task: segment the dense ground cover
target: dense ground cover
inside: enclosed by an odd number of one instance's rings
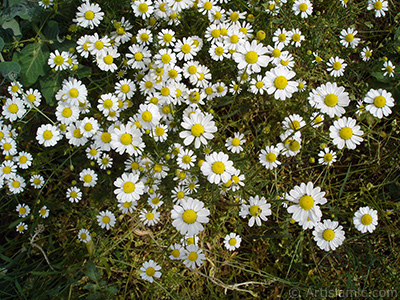
[[[1,190],[0,299],[115,299],[262,298],[396,298],[399,292],[399,141],[399,99],[400,5],[394,1],[311,1],[307,0],[243,1],[140,0],[134,1],[48,1],[4,0],[0,17],[0,58],[2,113],[0,121],[0,184]]]

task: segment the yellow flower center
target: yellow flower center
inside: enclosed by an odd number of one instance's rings
[[[265,84],[261,81],[258,81],[256,84],[256,88],[259,89],[261,89],[264,85]]]
[[[287,79],[283,76],[279,76],[275,79],[274,84],[277,89],[285,89],[285,87],[286,87],[288,83]]]
[[[245,59],[247,63],[252,64],[256,63],[258,60],[258,54],[254,51],[250,51],[245,55]]]
[[[335,232],[331,229],[325,229],[323,233],[323,238],[327,241],[331,241],[333,240],[335,236]]]
[[[40,210],[40,214],[43,216],[46,214],[47,210],[43,208]]]
[[[197,137],[201,136],[204,132],[204,127],[200,124],[194,124],[191,129],[191,134]]]
[[[298,141],[294,140],[295,141],[291,141],[289,144],[289,149],[292,151],[296,151],[300,149],[300,143]]]
[[[176,258],[178,258],[180,255],[180,253],[178,249],[174,249],[171,253],[172,256]]]
[[[306,3],[301,3],[299,6],[300,11],[305,12],[306,11],[308,7]]]
[[[120,140],[123,145],[128,145],[132,143],[132,138],[131,134],[127,133],[125,133],[121,135]]]
[[[77,198],[78,195],[76,191],[72,191],[71,193],[70,191],[70,197],[74,199]]]
[[[334,156],[330,153],[326,153],[323,158],[326,163],[327,161],[327,163],[332,161],[333,157]]]
[[[87,183],[91,182],[92,180],[92,176],[90,174],[86,174],[85,176],[84,174],[83,180]]]
[[[365,56],[368,58],[372,56],[372,52],[368,50],[365,52]]]
[[[10,174],[11,172],[11,167],[7,166],[3,167],[3,173],[6,174]]]
[[[163,96],[168,96],[170,93],[170,89],[168,87],[164,87],[160,89],[162,90],[160,91]]]
[[[139,4],[138,8],[141,13],[146,13],[148,10],[148,5],[146,3],[143,3]]]
[[[96,41],[94,45],[96,49],[100,50],[103,49],[104,45],[104,44],[103,42],[99,40],[100,41]]]
[[[280,61],[281,65],[286,66],[289,64],[289,60],[282,60]]]
[[[85,42],[82,46],[82,48],[86,51],[88,51],[89,50],[90,42]]]
[[[169,54],[164,54],[161,56],[161,60],[164,64],[168,64],[171,60],[171,58]]]
[[[224,163],[217,161],[212,164],[212,171],[217,174],[220,174],[224,173],[225,169],[225,167]]]
[[[32,104],[34,102],[36,98],[33,94],[29,94],[28,96],[27,94],[27,98]]]
[[[107,132],[103,132],[105,133],[102,133],[101,138],[101,140],[105,143],[109,143],[111,140],[111,134]]]
[[[72,98],[74,98],[78,97],[79,93],[79,92],[76,88],[72,88],[69,92],[69,96]]]
[[[5,151],[9,151],[11,148],[12,147],[10,143],[5,143],[3,144],[3,148]]]
[[[158,173],[162,171],[162,167],[160,165],[156,164],[153,169],[154,169],[154,171]]]
[[[233,139],[232,140],[232,145],[236,147],[240,145],[240,139],[236,138],[235,138]]]
[[[291,121],[290,126],[290,128],[294,130],[298,130],[300,127],[300,122],[296,120],[292,120],[294,121]]]
[[[318,56],[315,57],[316,62],[320,63],[322,60],[322,58]]]
[[[87,132],[92,130],[93,128],[92,124],[89,122],[84,125],[84,130],[87,131]]]
[[[374,9],[377,10],[378,10],[382,9],[383,5],[381,1],[376,1],[374,4]]]
[[[324,102],[327,106],[332,107],[336,106],[338,102],[338,98],[337,95],[333,94],[329,94],[325,96],[324,101]]]
[[[336,70],[340,70],[342,66],[343,65],[339,62],[335,62],[333,65],[333,69]]]
[[[194,74],[198,71],[197,70],[196,66],[193,65],[189,67],[188,70],[189,74],[193,75]]]
[[[21,156],[20,158],[19,156],[19,161],[21,164],[25,164],[27,161],[27,157],[25,156]]]
[[[45,130],[43,133],[43,137],[45,140],[49,140],[53,137],[53,133],[49,130]]]
[[[21,207],[20,209],[19,207],[19,214],[24,215],[26,212],[26,208],[25,207]]]
[[[296,42],[299,42],[301,38],[300,34],[296,33],[292,35],[292,40]]]
[[[191,162],[191,157],[188,155],[184,155],[182,159],[183,163],[188,164]]]
[[[223,47],[219,47],[221,46],[215,48],[215,54],[217,54],[219,56],[223,55],[224,51]]]
[[[18,231],[21,232],[25,230],[25,229],[24,225],[19,225],[18,227]]]
[[[219,29],[213,29],[211,33],[212,37],[217,38],[219,37],[221,33]]]
[[[361,220],[362,224],[367,226],[371,224],[373,220],[371,215],[370,214],[366,214],[362,216]]]
[[[104,216],[102,219],[102,221],[104,224],[108,224],[110,222],[110,218],[108,216]]]
[[[67,107],[63,109],[62,114],[63,117],[68,118],[72,115],[72,110],[69,108]]]
[[[387,72],[390,73],[393,71],[393,67],[389,66],[387,66],[386,69]]]
[[[11,88],[11,91],[14,93],[16,93],[19,89],[17,85],[13,85]]]
[[[231,238],[229,241],[229,245],[233,246],[237,244],[237,240],[235,238]]]
[[[208,1],[204,3],[204,9],[207,10],[211,10],[212,6],[212,3]]]
[[[251,216],[252,215],[254,217],[258,217],[261,213],[262,212],[261,208],[257,205],[252,205],[254,206],[251,206],[249,210]]]
[[[301,208],[307,211],[311,209],[314,205],[314,200],[311,196],[307,195],[303,195],[299,200],[299,204]]]
[[[181,191],[177,193],[177,198],[180,199],[184,198],[185,194]]]
[[[352,34],[347,34],[345,38],[346,41],[350,43],[351,42],[353,41],[354,37],[354,35]]]
[[[157,126],[155,130],[156,135],[159,136],[163,136],[165,132],[165,130],[161,127]]]
[[[374,104],[377,108],[381,108],[385,106],[386,105],[386,101],[385,97],[381,96],[376,96],[374,100]]]
[[[151,112],[147,111],[144,111],[142,114],[142,119],[146,122],[150,122],[152,120],[152,116]]]
[[[275,153],[274,153],[271,152],[267,154],[265,158],[266,158],[266,160],[270,163],[274,162],[277,158]]]
[[[94,156],[98,153],[97,149],[93,148],[94,149],[91,149],[89,153],[90,153],[90,155]]]
[[[86,233],[82,233],[81,232],[80,237],[82,240],[86,240],[87,238],[87,234]]]
[[[278,36],[278,40],[281,42],[284,42],[286,39],[286,35],[282,33]]]
[[[148,41],[149,37],[150,36],[146,33],[142,33],[140,36],[140,40],[144,42]]]
[[[185,52],[185,54],[190,52],[191,50],[191,46],[187,44],[184,44],[181,49],[184,54]]]
[[[125,30],[122,26],[116,29],[116,33],[119,35],[124,35],[125,34]]]
[[[18,110],[19,110],[17,105],[15,104],[10,104],[8,107],[9,112],[14,114],[18,112]]]
[[[339,132],[340,137],[345,140],[347,140],[351,138],[353,134],[353,130],[349,127],[345,126],[347,127],[343,127]]]
[[[54,63],[59,66],[60,64],[61,66],[64,62],[64,58],[61,56],[59,55],[54,58]]]
[[[103,60],[107,65],[111,65],[113,62],[113,57],[110,55],[106,55]]]
[[[170,43],[172,41],[173,37],[171,34],[167,33],[168,34],[164,34],[163,37],[163,41],[166,43]]]
[[[191,261],[196,261],[198,257],[198,254],[196,252],[192,252],[188,255],[188,259]]]
[[[148,212],[146,215],[146,219],[149,220],[153,220],[154,218],[154,214],[152,212]]]
[[[95,16],[93,12],[91,11],[86,11],[84,15],[87,20],[92,20],[94,17]]]
[[[74,128],[73,135],[75,138],[81,138],[83,135],[80,130],[81,129],[77,128],[75,130]]]
[[[197,219],[197,214],[194,210],[190,209],[187,210],[183,212],[185,213],[182,214],[182,218],[185,223],[190,224],[194,223]]]

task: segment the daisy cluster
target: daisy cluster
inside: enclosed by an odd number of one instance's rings
[[[86,198],[93,188],[112,189],[113,201],[96,209],[98,226],[109,231],[117,224],[117,214],[136,214],[144,226],[156,228],[167,222],[181,235],[180,241],[169,245],[170,260],[180,260],[189,268],[200,267],[206,258],[197,241],[212,216],[212,205],[201,197],[205,187],[214,186],[222,195],[240,200],[239,217],[248,218],[248,226],[261,226],[272,214],[271,205],[264,196],[255,195],[242,199],[246,178],[236,162],[246,155],[246,135],[238,131],[227,137],[220,127],[220,118],[212,109],[219,99],[235,98],[244,93],[274,101],[289,101],[299,95],[306,95],[308,114],[290,113],[282,120],[280,135],[258,152],[258,162],[269,171],[281,167],[283,161],[289,161],[304,149],[302,132],[324,126],[330,128],[325,140],[331,145],[318,152],[320,165],[333,166],[345,149],[353,150],[363,142],[363,131],[351,102],[350,91],[335,80],[345,75],[348,63],[338,56],[329,58],[323,71],[330,74],[329,80],[307,90],[307,82],[296,73],[296,49],[312,38],[298,28],[277,28],[270,36],[263,30],[256,31],[247,19],[247,13],[235,9],[224,0],[156,0],[139,0],[131,2],[126,16],[107,24],[107,17],[99,4],[87,0],[80,4],[72,21],[77,26],[75,51],[53,51],[48,58],[49,68],[66,75],[62,85],[55,94],[56,106],[53,114],[46,116],[46,122],[37,126],[34,143],[43,149],[71,148],[87,162],[74,167],[75,179],[63,193],[73,206]],[[26,89],[18,82],[11,82],[4,100],[0,125],[0,146],[3,156],[0,168],[0,185],[11,194],[21,194],[30,187],[43,190],[46,178],[38,173],[27,175],[35,162],[33,155],[25,151],[14,124],[43,107],[41,91],[32,88]],[[337,221],[323,220],[320,206],[327,204],[324,191],[308,182],[295,187],[283,196],[290,204],[286,210],[304,230],[310,229],[318,246],[327,251],[336,249],[345,239],[344,231]],[[390,115],[395,102],[391,93],[383,89],[370,89],[360,103],[372,116],[380,119]],[[292,3],[281,1],[268,1],[266,12],[277,17],[287,5],[295,18],[307,19],[314,13],[312,1],[297,0]],[[377,210],[361,206],[354,215],[354,224],[360,232],[373,232],[378,222]],[[203,35],[193,35],[180,29],[181,17],[186,12],[193,12],[203,19],[205,25]],[[80,66],[93,66],[93,73],[99,73],[110,81],[98,89],[89,81],[77,76],[75,72]],[[354,28],[345,28],[337,35],[342,47],[354,49],[363,43]],[[151,282],[161,276],[160,266],[150,259],[142,265],[140,277]],[[388,9],[387,1],[370,0],[368,10],[374,10],[376,18],[384,17]],[[232,252],[240,247],[242,239],[236,232],[226,235],[223,244]],[[228,65],[233,71],[228,81],[213,74],[211,64]],[[78,230],[78,240],[87,243],[92,241],[89,227]],[[16,208],[20,218],[29,216],[31,207],[21,202]],[[372,50],[365,46],[361,53],[361,59],[367,63],[372,59]],[[385,76],[393,76],[395,67],[389,60],[383,65]],[[49,209],[44,205],[37,213],[42,218],[48,217]],[[314,52],[314,64],[321,65],[324,59]],[[52,7],[53,1],[39,1],[46,10]],[[17,227],[18,233],[27,230],[27,224],[21,222]],[[104,186],[105,178],[111,178],[112,187]],[[139,30],[133,25],[137,22],[144,24]],[[96,30],[105,25],[112,30]],[[348,1],[341,1],[344,7]]]

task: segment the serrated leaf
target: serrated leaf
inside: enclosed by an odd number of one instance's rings
[[[21,66],[18,63],[11,61],[9,62],[1,62],[0,65],[0,72],[4,78],[6,78],[10,80],[13,80],[20,71],[21,70]]]
[[[42,95],[43,95],[48,105],[53,106],[56,104],[55,95],[61,87],[62,81],[63,80],[65,76],[60,72],[58,72],[54,74],[51,73],[39,80],[41,88]]]
[[[19,63],[22,67],[21,72],[21,83],[27,87],[31,85],[36,82],[39,76],[43,76],[49,68],[47,62],[49,56],[49,52],[48,47],[44,44],[37,43],[33,43],[26,46],[18,53],[14,54],[13,60]]]

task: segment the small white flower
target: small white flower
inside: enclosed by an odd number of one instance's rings
[[[374,210],[368,207],[360,207],[355,213],[354,215],[353,222],[357,230],[363,233],[366,233],[367,231],[371,233],[375,230],[377,225],[378,225],[378,214],[377,210]]]
[[[239,248],[242,240],[240,236],[233,232],[229,234],[224,238],[224,245],[229,251],[233,251]]]
[[[105,211],[101,211],[97,217],[97,220],[100,227],[105,229],[109,231],[110,227],[114,227],[116,220],[116,219],[113,213],[107,210]]]

